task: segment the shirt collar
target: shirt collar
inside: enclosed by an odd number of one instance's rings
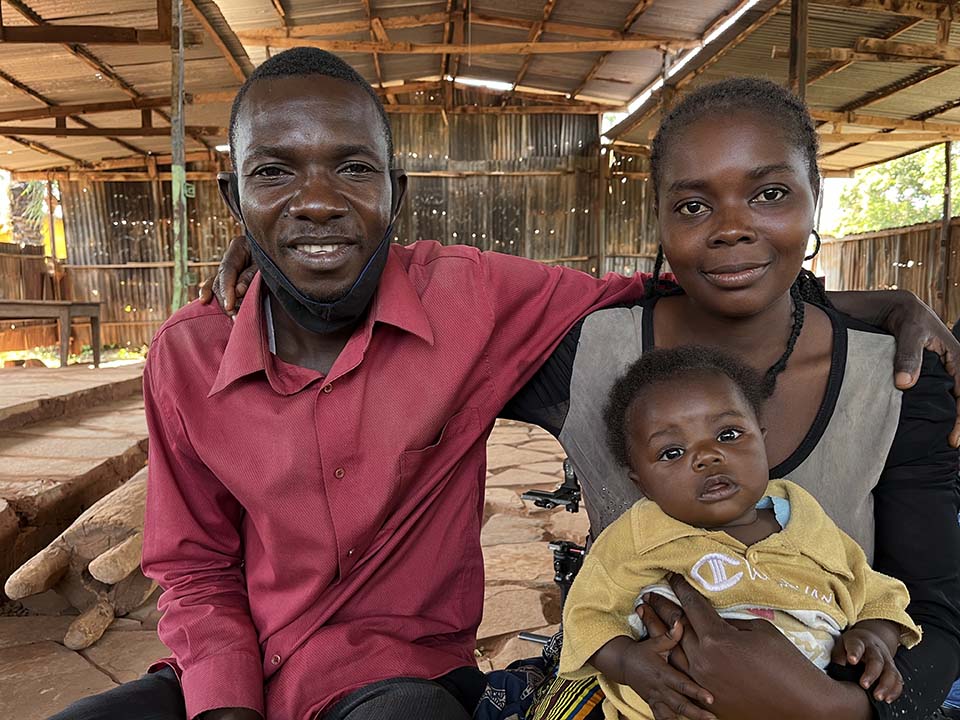
[[[825,539],[837,535],[828,528],[832,522],[811,495],[798,485],[785,480],[771,480],[764,495],[771,498],[771,505],[776,505],[778,499],[782,498],[789,502],[789,520],[781,531],[760,542],[766,550],[775,551],[778,546],[789,548],[789,552],[799,552],[809,557],[820,566],[837,573],[850,572],[846,569],[844,553],[839,552],[835,543]],[[681,538],[711,535],[733,544],[742,545],[732,536],[712,530],[694,527],[673,518],[662,511],[656,503],[648,499],[641,499],[638,504],[634,519],[640,541],[636,549],[638,553],[644,553]]]
[[[266,289],[258,272],[254,277],[235,318],[235,322],[221,360],[217,376],[208,396],[216,394],[238,379],[255,372],[267,370],[268,364],[272,365],[265,329],[265,320],[263,312],[263,300]],[[367,343],[375,323],[389,324],[419,337],[431,345],[435,342],[428,316],[403,264],[391,247],[390,253],[366,319],[356,331],[366,336]],[[311,374],[310,379],[298,372],[293,386],[284,381],[281,388],[276,388],[282,395],[297,391],[317,377],[312,371],[304,371]],[[282,363],[288,370],[294,367]],[[271,385],[275,379],[270,377]]]

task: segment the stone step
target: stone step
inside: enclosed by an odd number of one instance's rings
[[[13,571],[57,536],[84,510],[104,495],[119,486],[145,465],[147,454],[147,431],[142,397],[134,397],[105,403],[57,419],[34,423],[0,434],[0,586]]]
[[[0,435],[29,424],[70,416],[80,411],[106,403],[139,395],[142,391],[143,362],[96,369],[75,364],[64,368],[0,368]]]

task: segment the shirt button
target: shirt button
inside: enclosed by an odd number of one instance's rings
[[[344,477],[345,473],[344,469],[341,467],[342,468],[337,468],[334,473],[334,475],[337,479],[341,479]]]
[[[271,664],[275,666],[279,664],[281,661],[281,657],[276,654],[272,656],[271,660]]]
[[[332,390],[332,386],[331,384],[327,384],[322,388],[323,392],[328,394],[333,391]]]
[[[353,548],[352,548],[348,550],[347,555],[352,557],[355,551]]]

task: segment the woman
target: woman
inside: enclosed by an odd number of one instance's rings
[[[656,277],[665,254],[678,284],[653,282],[648,300],[635,306],[597,311],[579,324],[509,410],[510,415],[539,423],[561,438],[581,479],[594,535],[636,501],[638,492],[603,444],[602,406],[612,383],[647,348],[710,343],[763,371],[774,390],[763,417],[771,478],[789,478],[813,493],[836,522],[862,545],[876,569],[904,580],[912,596],[910,615],[924,627],[924,640],[915,650],[899,652],[896,661],[906,683],[902,697],[891,705],[876,701],[855,684],[860,669],[848,668],[843,682],[812,672],[763,621],[741,630],[721,622],[688,584],[677,585],[689,624],[673,665],[717,697],[709,711],[720,718],[927,718],[940,704],[960,670],[960,530],[957,525],[957,454],[948,441],[956,413],[948,376],[934,354],[926,353],[919,383],[902,394],[891,382],[894,352],[893,339],[832,309],[816,281],[800,268],[812,233],[819,182],[816,131],[803,103],[772,82],[741,78],[702,88],[685,99],[665,119],[652,146],[651,161],[662,244]],[[712,715],[692,704],[676,683],[673,710],[662,716],[705,720]],[[659,606],[664,625],[654,621],[651,635],[663,633],[678,609]]]

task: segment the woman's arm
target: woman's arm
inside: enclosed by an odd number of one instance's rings
[[[960,673],[960,528],[958,524],[958,455],[946,438],[954,426],[956,410],[951,393],[953,381],[934,354],[926,351],[918,384],[903,394],[900,422],[884,471],[873,493],[876,524],[874,568],[905,582],[912,599],[907,612],[923,630],[923,640],[912,650],[901,649],[895,659],[906,684],[902,697],[892,705],[875,702],[878,718],[916,717],[925,719],[937,708]]]

